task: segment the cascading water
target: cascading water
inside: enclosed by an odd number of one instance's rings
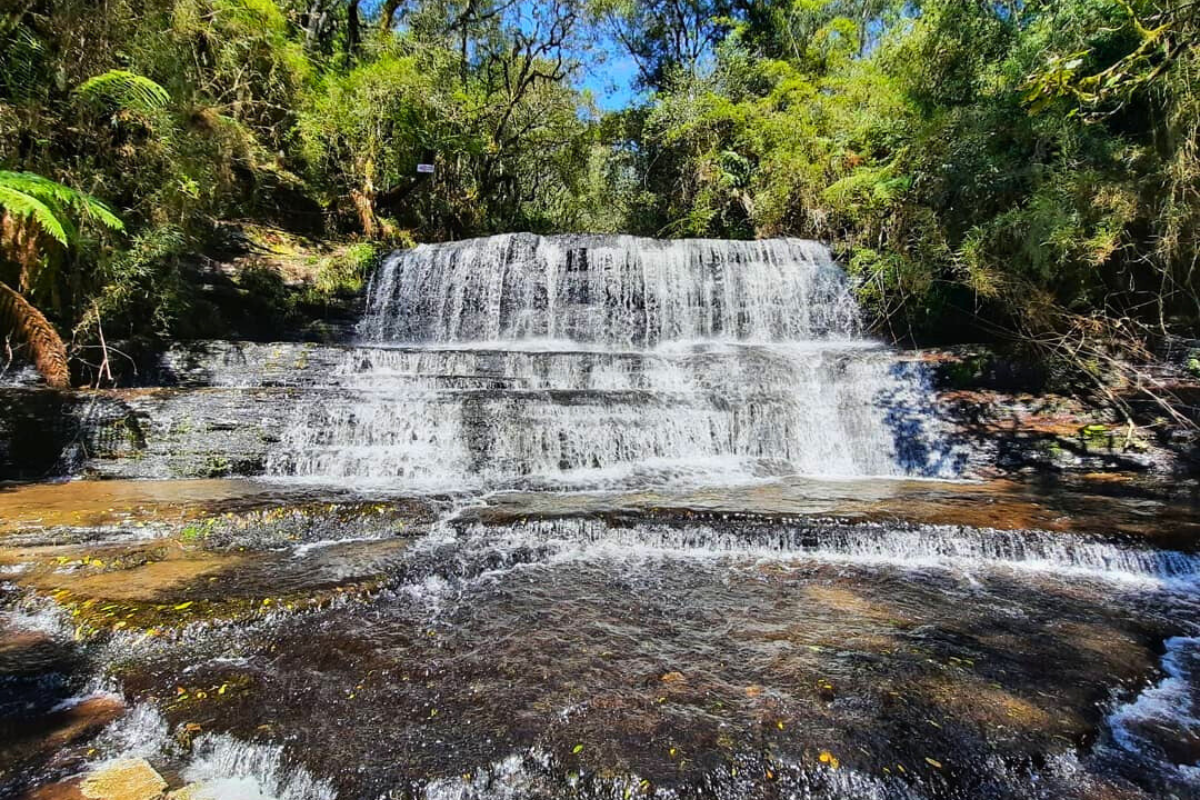
[[[509,235],[398,252],[373,277],[355,344],[200,342],[172,347],[158,367],[169,389],[132,398],[117,430],[146,437],[143,477],[175,464],[218,474],[236,457],[244,470],[290,481],[86,482],[30,488],[27,500],[0,494],[0,683],[13,699],[0,700],[0,796],[76,795],[78,778],[104,783],[126,768],[162,777],[172,796],[226,800],[373,800],[380,797],[570,800],[621,797],[849,800],[996,800],[1194,797],[1200,782],[1200,638],[1195,514],[1149,501],[998,482],[874,480],[961,474],[964,457],[943,433],[924,365],[864,337],[848,281],[821,245],[800,240],[663,242],[625,237]],[[62,745],[89,725],[98,735]],[[186,444],[205,439],[190,463]]]
[[[475,486],[624,486],[665,481],[729,481],[785,474],[837,476],[952,476],[961,469],[960,458],[939,436],[920,365],[900,361],[889,350],[860,337],[860,319],[846,278],[825,247],[807,240],[663,242],[622,236],[539,236],[520,234],[417,248],[391,256],[372,279],[360,331],[365,345],[347,353],[327,393],[317,390],[297,410],[267,468],[274,475],[453,489]]]

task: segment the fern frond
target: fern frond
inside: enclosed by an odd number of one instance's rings
[[[61,208],[70,208],[93,218],[111,230],[123,231],[124,225],[108,205],[94,197],[33,173],[4,171],[0,169],[0,206],[5,207],[16,216],[31,216],[55,239],[66,245],[74,238],[75,232],[70,222],[61,212]]]
[[[7,185],[0,179],[0,206],[16,217],[32,218],[44,232],[65,246],[70,242],[64,222],[51,207],[33,195]]]
[[[161,109],[169,104],[171,98],[166,89],[154,81],[146,77],[129,71],[116,69],[92,77],[75,89],[75,94],[90,100],[112,104],[122,108],[129,108],[146,111]]]
[[[0,337],[10,337],[26,344],[29,348],[36,367],[49,386],[56,388],[69,388],[70,378],[65,344],[55,329],[42,313],[6,284],[0,282]]]
[[[44,177],[35,173],[25,172],[16,172],[0,170],[0,185],[8,187],[40,198],[46,201],[56,201],[66,205],[74,204],[81,193],[65,185]]]
[[[18,98],[27,99],[36,95],[42,90],[44,84],[39,79],[39,69],[45,50],[44,44],[29,27],[22,23],[18,15],[7,22],[10,27],[6,28],[6,20],[0,20],[0,85],[6,88],[11,95]]]

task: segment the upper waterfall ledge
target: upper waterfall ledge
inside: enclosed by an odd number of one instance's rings
[[[797,239],[746,241],[712,240],[660,240],[619,235],[575,235],[543,236],[521,233],[418,247],[389,256],[371,281],[359,334],[366,340],[416,343],[560,340],[619,348],[653,348],[668,342],[714,339],[761,342],[793,342],[827,338],[852,339],[860,334],[859,312],[845,274],[822,243]]]

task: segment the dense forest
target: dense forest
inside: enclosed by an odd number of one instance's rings
[[[879,333],[915,342],[991,339],[1023,343],[1101,386],[1172,337],[1193,332],[1200,310],[1200,2],[1174,0],[4,0],[0,20],[0,316],[8,350],[28,346],[52,381],[67,382],[67,365],[107,334],[110,340],[192,335],[209,318],[188,267],[218,246],[228,224],[245,220],[356,245],[326,265],[311,293],[354,287],[383,248],[514,230],[618,232],[667,237],[810,237],[830,242],[847,266]],[[616,55],[636,65],[635,91],[626,109],[601,111],[582,77],[604,73]],[[245,274],[241,286],[246,293],[274,290],[262,275]]]

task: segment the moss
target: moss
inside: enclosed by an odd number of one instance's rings
[[[1047,456],[1055,460],[1063,455],[1063,448],[1060,442],[1056,439],[1049,439],[1043,443],[1041,449]]]
[[[313,292],[319,299],[360,292],[363,287],[367,277],[379,262],[382,252],[377,244],[366,242],[360,242],[348,246],[335,254],[319,259],[315,279],[312,286]]]
[[[992,358],[984,354],[974,354],[946,363],[942,369],[943,376],[949,386],[956,389],[970,388],[978,385],[992,364]]]
[[[1106,425],[1097,423],[1092,423],[1084,426],[1079,429],[1079,437],[1081,441],[1088,445],[1097,445],[1101,446],[1106,445],[1111,448],[1113,444],[1113,434]]]
[[[222,456],[213,455],[208,458],[203,466],[200,470],[200,476],[210,478],[229,476],[232,468],[228,459]]]
[[[215,527],[218,520],[215,518],[209,518],[204,520],[193,522],[186,525],[180,530],[180,537],[181,541],[190,543],[202,541],[210,535]]]

